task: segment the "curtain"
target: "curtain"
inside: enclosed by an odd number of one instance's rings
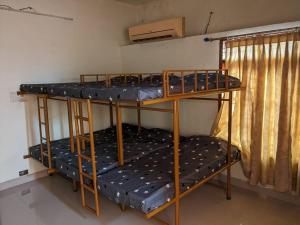
[[[242,153],[242,166],[245,174],[249,179],[250,184],[255,185],[259,183],[263,185],[273,185],[275,189],[281,192],[291,191],[300,194],[300,31],[273,36],[250,38],[242,40],[232,40],[226,42],[226,57],[225,66],[229,71],[230,74],[239,78],[245,90],[233,93],[233,105],[232,142],[240,148]],[[212,133],[216,136],[227,139],[228,102],[224,102],[215,123]]]

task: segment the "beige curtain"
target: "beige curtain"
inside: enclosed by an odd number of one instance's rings
[[[226,44],[226,68],[228,68],[230,74],[239,78],[246,89],[243,91],[234,93],[233,108],[233,126],[232,133],[233,143],[237,145],[242,151],[242,163],[245,175],[249,178],[249,183],[255,185],[260,183],[264,185],[274,185],[275,189],[282,192],[289,191],[300,193],[300,31],[291,33],[269,37],[259,37],[242,40],[228,41]],[[213,134],[219,137],[227,139],[227,120],[228,104],[226,101],[222,106],[213,130]]]

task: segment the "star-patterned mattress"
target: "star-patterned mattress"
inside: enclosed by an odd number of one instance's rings
[[[57,140],[51,142],[52,164],[53,168],[54,166],[55,168],[56,158],[61,158],[65,156],[68,156],[71,151],[70,142],[69,138],[66,138]],[[103,130],[95,131],[94,134],[95,143],[99,144],[104,143],[111,143],[115,142],[117,136],[115,127],[111,127],[113,128],[108,128]],[[132,136],[130,135],[137,133],[138,129],[137,126],[132,125],[128,124],[123,124],[124,138],[127,138]],[[41,161],[41,158],[40,145],[34,145],[36,146],[29,147],[29,153],[33,158],[38,160]],[[44,158],[44,163],[48,168],[48,158],[46,155]],[[46,149],[46,147],[44,144],[44,149]],[[74,141],[76,142],[75,139],[74,137]]]
[[[132,76],[127,78],[125,83],[123,77],[115,77],[111,79],[111,87],[106,87],[105,81],[80,83],[61,83],[39,84],[20,84],[20,91],[36,94],[48,94],[52,96],[72,97],[79,98],[86,98],[102,100],[130,100],[137,101],[161,98],[163,97],[163,84],[162,75],[156,75],[144,78],[140,83],[137,77]],[[219,76],[217,81],[217,73],[208,73],[208,89],[215,89],[218,81],[218,88],[225,88],[225,76]],[[170,93],[174,94],[181,93],[181,78],[177,76],[173,75],[169,77]],[[187,93],[193,92],[195,87],[195,79],[193,74],[184,77],[184,92]],[[200,72],[197,76],[197,91],[205,90],[206,86],[206,74]],[[235,88],[240,87],[240,80],[229,75],[229,88]]]
[[[126,162],[142,157],[152,152],[160,149],[167,148],[172,144],[172,134],[168,131],[156,128],[148,129],[142,128],[140,133],[138,133],[138,127],[134,125],[123,124],[124,158]],[[114,127],[94,132],[96,161],[96,166],[97,174],[102,174],[118,166],[118,149],[116,141],[116,129]],[[52,162],[53,167],[66,176],[75,180],[79,180],[78,161],[78,153],[72,153],[70,149],[69,139],[62,139],[51,142],[52,156],[53,161]],[[30,148],[30,154],[32,157],[41,161],[40,152],[40,146],[37,145]],[[87,173],[91,174],[92,169],[91,164],[83,160],[83,170]],[[88,143],[86,145],[86,150],[81,153],[90,156],[90,147]],[[48,167],[48,160],[45,156],[44,163]]]
[[[142,211],[148,213],[172,199],[174,195],[173,172],[174,165],[173,160],[173,147],[158,150],[147,155],[139,159],[131,162],[122,167],[115,168],[107,173],[98,176],[98,189],[108,198],[119,204],[125,205]],[[227,145],[225,141],[213,137],[203,136],[194,136],[182,141],[180,145],[180,182],[181,192],[187,190],[225,165],[227,161],[226,156],[227,156],[226,149]],[[232,148],[232,157],[235,161],[240,159],[240,153],[234,145]]]

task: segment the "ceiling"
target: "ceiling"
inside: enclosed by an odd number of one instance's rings
[[[133,5],[139,5],[146,4],[150,2],[156,1],[158,0],[115,0],[117,1]]]

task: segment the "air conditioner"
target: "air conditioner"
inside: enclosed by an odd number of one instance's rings
[[[169,38],[183,37],[185,32],[185,21],[184,17],[179,17],[177,18],[169,19],[140,25],[129,28],[129,35],[130,41],[134,42],[138,42],[152,40],[156,39]]]

